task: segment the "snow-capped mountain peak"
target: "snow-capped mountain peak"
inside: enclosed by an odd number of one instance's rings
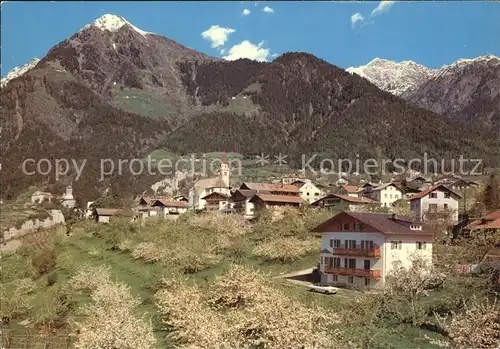
[[[14,67],[13,70],[6,74],[5,78],[1,78],[0,86],[3,87],[11,80],[20,76],[27,72],[36,66],[36,64],[41,60],[37,58],[34,58],[22,66],[20,67]]]
[[[431,77],[435,71],[410,60],[406,61],[396,62],[380,58],[375,58],[366,65],[358,67],[351,67],[347,69],[348,72],[356,74],[367,79],[381,89],[392,93],[396,95],[401,95],[407,91],[413,89]]]
[[[149,34],[155,34],[150,32],[145,31],[135,26],[129,22],[124,18],[120,16],[110,14],[106,14],[96,19],[91,25],[87,25],[82,29],[85,29],[91,26],[98,28],[103,31],[105,30],[109,31],[114,32],[118,30],[124,26],[128,26],[140,34],[144,37]]]

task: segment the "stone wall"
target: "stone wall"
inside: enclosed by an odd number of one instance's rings
[[[13,227],[7,229],[2,232],[2,237],[1,241],[2,243],[0,248],[2,252],[13,252],[19,248],[22,244],[20,240],[23,236],[33,233],[39,230],[49,229],[50,228],[60,224],[65,224],[65,220],[64,216],[60,210],[49,210],[50,217],[43,220],[35,219],[25,221],[19,228]]]

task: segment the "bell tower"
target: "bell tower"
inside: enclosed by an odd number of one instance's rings
[[[223,182],[228,189],[229,187],[229,180],[230,172],[227,158],[226,154],[224,154],[221,161],[221,168],[220,175]]]

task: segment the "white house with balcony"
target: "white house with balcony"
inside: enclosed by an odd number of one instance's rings
[[[461,199],[461,195],[442,184],[438,184],[410,198],[410,207],[415,217],[423,221],[427,221],[441,213],[447,213],[449,216],[449,222],[453,224],[458,222],[458,218],[459,200]]]
[[[322,244],[320,254],[320,262],[321,282],[339,286],[348,286],[360,288],[373,288],[382,287],[393,270],[401,265],[407,268],[411,265],[413,258],[420,255],[426,262],[432,263],[432,245],[434,233],[407,217],[401,217],[393,214],[366,212],[355,212],[343,211],[315,228],[313,232],[322,233]]]

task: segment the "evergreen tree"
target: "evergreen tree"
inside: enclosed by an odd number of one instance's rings
[[[496,174],[492,173],[490,176],[485,188],[483,192],[483,201],[485,209],[489,212],[500,208],[500,182]]]

